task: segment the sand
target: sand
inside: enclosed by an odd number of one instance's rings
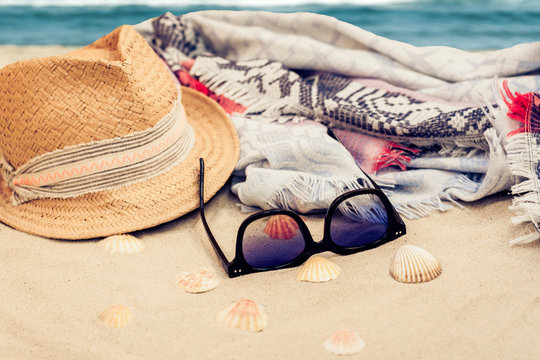
[[[70,242],[32,236],[0,224],[0,359],[330,359],[338,357],[324,350],[323,341],[338,329],[354,329],[366,342],[365,349],[350,358],[370,359],[537,359],[540,353],[540,343],[537,338],[540,330],[540,245],[536,243],[527,246],[511,247],[507,243],[523,231],[510,224],[511,195],[501,193],[474,203],[406,223],[408,234],[374,250],[347,256],[325,253],[321,254],[340,266],[341,274],[337,279],[320,284],[300,282],[295,279],[298,268],[256,274],[230,279],[225,274],[207,239],[197,212],[163,225],[133,234],[144,243],[144,250],[135,254],[108,254],[101,240]],[[396,251],[404,244],[414,244],[431,252],[442,264],[443,274],[433,281],[420,284],[405,284],[395,281],[389,274],[390,263]],[[208,203],[208,222],[228,256],[232,258],[236,229],[246,215],[239,212],[234,195],[226,187]],[[215,315],[232,302],[244,298],[254,300],[264,306],[269,318],[266,328],[257,334],[228,328],[216,323]],[[216,289],[202,294],[189,294],[175,286],[177,274],[202,267],[210,268],[222,281]],[[62,47],[21,47],[0,46],[0,66],[19,59],[65,53]],[[97,318],[104,309],[115,304],[123,304],[132,308],[133,318],[124,328],[110,329]],[[315,238],[321,238],[322,226],[319,221],[306,217]]]

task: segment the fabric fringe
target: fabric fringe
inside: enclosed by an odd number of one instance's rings
[[[372,188],[367,184],[362,184],[363,179],[331,179],[321,178],[308,174],[302,174],[293,177],[285,184],[272,194],[272,198],[266,201],[267,209],[279,208],[286,209],[297,209],[303,213],[307,213],[311,211],[308,204],[323,202],[327,202],[327,208],[336,197],[343,193],[356,189],[367,188]],[[355,207],[356,212],[368,211],[367,207],[363,209]],[[296,204],[291,204],[293,200]]]
[[[529,234],[515,239],[510,241],[509,243],[511,246],[518,245],[523,245],[534,242],[535,241],[540,240],[540,233],[536,232],[533,232]]]
[[[448,185],[448,188],[455,188],[463,190],[468,192],[473,193],[477,191],[479,186],[479,183],[472,180],[468,177],[465,175],[460,175]],[[455,200],[451,200],[449,196],[444,200],[453,201]],[[463,207],[460,204],[459,207]]]
[[[190,70],[190,75],[195,76],[211,90],[216,93],[232,99],[246,108],[246,112],[251,113],[258,114],[261,119],[266,119],[272,122],[276,118],[285,116],[290,113],[292,119],[296,117],[300,114],[302,115],[306,114],[306,109],[298,104],[289,102],[288,99],[273,98],[267,94],[263,96],[256,91],[250,91],[249,86],[242,85],[232,79],[229,79],[215,67],[213,61],[209,61],[203,57],[199,57]],[[281,68],[276,68],[277,72]]]
[[[443,212],[447,210],[449,206],[445,206],[439,196],[435,196],[430,199],[423,201],[416,201],[400,204],[394,204],[395,209],[397,210],[399,214],[408,219],[413,220],[421,218],[430,215],[434,211],[439,211]]]
[[[540,239],[540,180],[538,176],[540,159],[539,146],[536,139],[530,132],[538,129],[538,119],[532,119],[530,112],[534,93],[521,94],[517,92],[511,93],[505,81],[502,86],[504,90],[503,97],[509,109],[507,116],[523,124],[523,126],[509,133],[508,143],[505,147],[509,164],[513,174],[522,177],[522,181],[512,186],[511,191],[514,196],[511,208],[517,215],[511,218],[512,223],[516,225],[527,223],[532,223],[537,231],[510,241],[511,245],[525,244]]]
[[[518,133],[529,132],[531,131],[530,117],[528,113],[531,103],[533,94],[531,93],[521,94],[517,92],[513,95],[508,86],[507,81],[504,81],[503,84],[504,94],[501,90],[501,95],[509,110],[507,113],[508,117],[517,121],[525,125],[509,133],[508,136],[514,135]]]
[[[420,201],[416,201],[399,204],[394,204],[394,206],[401,215],[410,220],[418,219],[429,215],[434,211],[439,211],[443,212],[454,206],[461,210],[465,208],[461,204],[449,194],[444,191],[433,197],[428,200]],[[472,193],[476,192],[478,190],[479,184],[463,174],[448,184],[447,189],[458,189]],[[451,205],[443,203],[443,201],[451,202]]]

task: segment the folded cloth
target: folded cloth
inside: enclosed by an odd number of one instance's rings
[[[243,204],[264,209],[290,209],[305,213],[320,211],[327,209],[336,197],[349,190],[373,187],[356,164],[354,160],[340,144],[328,135],[326,127],[313,121],[307,120],[297,123],[288,122],[283,124],[264,122],[239,116],[232,116],[233,122],[238,132],[241,144],[241,152],[239,161],[234,172],[232,190]]]
[[[518,89],[534,89],[538,87],[538,74],[534,74],[539,67],[540,42],[518,45],[503,50],[470,52],[448,47],[434,46],[417,47],[382,37],[331,17],[310,13],[279,14],[267,12],[241,11],[204,11],[185,14],[179,17],[169,14],[139,24],[137,28],[174,70],[178,70],[182,59],[198,57],[201,53],[206,52],[234,61],[265,59],[279,62],[289,69],[320,71],[353,77],[372,78],[383,80],[390,84],[413,90],[451,101],[470,102],[479,92],[495,101],[495,95],[490,92],[493,77],[508,78],[510,87]]]
[[[244,121],[275,122],[314,120],[325,125],[360,133],[368,139],[375,137],[382,141],[372,141],[380,150],[363,152],[357,160],[370,159],[378,180],[391,185],[390,199],[401,213],[410,218],[425,215],[435,209],[444,210],[449,206],[441,200],[456,200],[472,201],[509,188],[516,180],[510,171],[505,153],[506,135],[499,127],[493,128],[492,122],[502,110],[492,89],[493,77],[504,78],[516,89],[533,88],[539,82],[540,57],[530,55],[540,53],[540,43],[523,44],[509,49],[471,53],[445,47],[416,47],[380,37],[332,18],[313,14],[276,14],[261,12],[207,11],[178,17],[168,14],[141,24],[137,28],[177,74],[183,83],[199,89],[215,99],[231,113],[240,113]],[[247,194],[250,186],[257,187],[249,178],[256,175],[255,167],[268,168],[270,163],[268,159],[236,168],[236,174],[245,178],[244,184],[239,180],[234,187],[237,194]],[[272,183],[276,191],[286,183]],[[252,197],[238,195],[243,202]],[[398,168],[409,167],[404,173]]]
[[[461,153],[457,150],[450,156],[443,156],[444,151],[424,151],[420,153],[417,149],[406,148],[396,143],[345,130],[336,130],[337,135],[362,168],[375,177],[379,182],[392,185],[392,191],[386,192],[399,213],[409,219],[415,219],[426,215],[435,210],[445,211],[451,206],[441,200],[446,200],[457,206],[462,207],[456,200],[473,201],[508,188],[515,180],[509,170],[501,139],[493,129],[487,129],[485,138],[489,141],[490,151],[474,150]],[[388,166],[395,166],[408,171],[397,171]]]

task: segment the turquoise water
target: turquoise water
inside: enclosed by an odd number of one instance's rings
[[[84,1],[66,0],[0,0],[0,44],[16,44],[20,45],[37,44],[85,45],[108,33],[118,26],[124,24],[135,24],[168,11],[178,15],[194,11],[213,9],[244,10],[266,10],[278,12],[306,11],[329,15],[358,26],[382,36],[419,46],[430,45],[443,45],[466,49],[499,49],[526,42],[540,41],[540,0],[370,0],[362,0],[345,2],[333,0],[304,2],[279,0],[269,1],[241,1],[227,0],[204,1],[160,0],[148,2],[140,0],[88,0]],[[200,5],[187,5],[195,3]]]

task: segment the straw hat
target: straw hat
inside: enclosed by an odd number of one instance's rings
[[[141,36],[130,26],[122,26],[89,46],[62,56],[56,56],[19,62],[0,69],[0,158],[4,165],[0,179],[0,221],[19,230],[46,237],[64,239],[85,239],[130,232],[154,226],[174,219],[198,207],[198,189],[199,157],[205,158],[205,196],[207,201],[224,185],[236,164],[239,154],[239,144],[237,134],[228,117],[216,102],[188,88],[180,88],[170,72]],[[181,160],[159,174],[149,177],[145,174],[130,180],[127,185],[73,196],[31,198],[14,204],[14,182],[6,168],[16,171],[33,161],[42,162],[42,156],[58,156],[59,152],[82,146],[96,146],[153,130],[158,122],[174,113],[177,129],[192,128],[191,141]],[[148,166],[154,166],[155,162],[150,161]]]

